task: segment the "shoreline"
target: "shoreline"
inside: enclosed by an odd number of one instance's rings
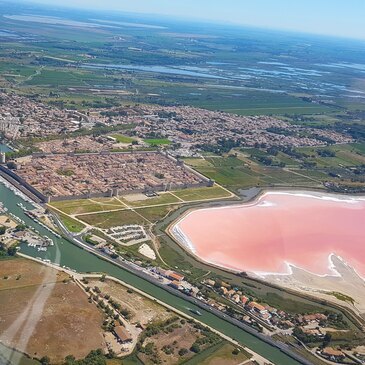
[[[365,281],[365,276],[362,275],[343,258],[334,252],[328,252],[328,266],[325,268],[330,272],[323,274],[319,274],[287,261],[283,259],[283,263],[286,267],[286,272],[268,272],[257,270],[244,270],[229,266],[222,263],[213,262],[205,259],[197,255],[195,247],[193,243],[182,230],[179,225],[183,220],[196,211],[206,211],[230,209],[234,208],[237,209],[256,206],[268,195],[284,195],[305,197],[328,201],[349,203],[350,204],[365,201],[365,194],[354,195],[350,195],[334,193],[323,193],[318,191],[304,190],[294,190],[262,189],[260,192],[246,201],[236,204],[229,204],[217,207],[197,208],[190,208],[179,217],[168,225],[166,232],[180,247],[194,257],[198,261],[213,267],[227,271],[236,274],[244,272],[264,279],[268,276],[291,276],[293,272],[292,268],[296,268],[318,277],[341,277],[341,274],[337,271],[331,257],[335,256],[340,259],[343,263],[352,268],[361,279]]]

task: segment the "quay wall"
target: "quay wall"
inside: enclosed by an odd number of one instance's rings
[[[48,198],[17,175],[13,172],[4,166],[0,164],[0,175],[4,178],[10,183],[15,186],[22,192],[37,203],[44,202],[42,203],[48,202]]]

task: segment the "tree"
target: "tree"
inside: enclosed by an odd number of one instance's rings
[[[76,364],[76,360],[74,356],[73,355],[69,355],[65,357],[65,360],[64,365],[72,365]]]
[[[181,348],[178,352],[179,356],[183,356],[188,353],[188,350],[185,348]]]
[[[0,226],[0,235],[2,235],[6,233],[6,227],[4,226]]]
[[[101,349],[97,349],[99,350],[94,350],[90,352],[82,362],[81,364],[84,365],[105,365],[106,363],[105,357]]]
[[[14,246],[12,246],[7,249],[7,254],[10,256],[15,256],[15,255],[17,251],[16,247]]]
[[[332,339],[332,335],[330,333],[326,333],[326,334],[323,341],[323,348],[327,347],[330,343]]]
[[[40,359],[40,363],[43,365],[48,365],[50,364],[50,360],[48,356],[45,356]]]
[[[190,350],[195,353],[199,353],[201,351],[200,346],[196,343],[195,343],[191,346]]]
[[[12,161],[10,161],[7,163],[7,167],[10,169],[16,169],[16,163]]]
[[[23,231],[28,227],[24,224],[18,224],[15,229],[17,231]]]

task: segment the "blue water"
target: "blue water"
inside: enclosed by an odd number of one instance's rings
[[[154,65],[150,66],[130,65],[108,64],[85,64],[81,67],[88,68],[104,68],[117,69],[139,71],[150,72],[166,74],[171,74],[187,76],[200,77],[216,79],[223,79],[225,78],[215,75],[190,70],[185,66],[181,66],[185,68],[183,69],[175,67],[163,66]]]
[[[11,150],[7,145],[0,143],[0,152],[10,152]]]

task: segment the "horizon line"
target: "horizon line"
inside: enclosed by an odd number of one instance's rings
[[[36,5],[47,8],[60,9],[75,9],[87,12],[92,12],[115,13],[122,15],[145,16],[149,17],[170,18],[175,19],[181,22],[189,22],[199,24],[206,24],[238,28],[246,28],[265,31],[272,31],[302,35],[313,36],[343,40],[350,40],[360,42],[365,42],[365,36],[354,36],[333,34],[329,33],[311,32],[291,28],[271,27],[260,25],[256,25],[213,19],[195,17],[191,18],[174,14],[170,15],[161,13],[155,13],[139,11],[127,11],[120,9],[112,10],[114,9],[101,9],[97,7],[87,8],[76,5],[58,4],[56,5],[46,4],[40,0],[17,0],[20,2]],[[8,3],[13,4],[13,2],[9,0],[0,0],[0,3]]]

